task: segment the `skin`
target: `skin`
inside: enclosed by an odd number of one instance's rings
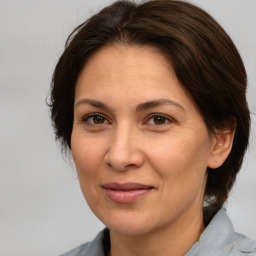
[[[184,91],[167,59],[156,49],[150,46],[126,46],[119,44],[103,47],[91,57],[82,70],[78,79],[75,92],[74,121],[71,142],[72,155],[75,163],[81,188],[87,202],[94,214],[110,229],[111,247],[110,255],[114,256],[143,255],[184,255],[198,239],[204,228],[202,212],[202,207],[207,174],[207,166],[215,168],[221,165],[228,155],[232,146],[232,134],[224,131],[215,136],[209,134],[201,115],[192,101]],[[148,194],[132,203],[115,203],[107,197],[102,185],[111,182],[124,183],[137,183],[149,185],[155,187]],[[159,104],[143,106],[138,109],[138,105],[151,101],[158,101],[164,99]],[[165,100],[172,100],[173,104],[167,104]],[[102,103],[109,107],[103,108]],[[151,114],[158,115],[155,119]]]

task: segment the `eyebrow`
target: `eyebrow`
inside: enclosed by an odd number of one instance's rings
[[[156,100],[150,101],[143,103],[139,104],[136,108],[137,113],[138,112],[147,110],[151,108],[153,108],[164,105],[168,105],[175,106],[185,111],[185,108],[183,106],[176,102],[172,100],[168,99],[158,99]]]
[[[160,106],[165,105],[169,105],[177,107],[185,111],[185,109],[183,106],[176,102],[172,100],[168,99],[158,99],[156,100],[148,101],[140,104],[135,108],[136,112],[140,112],[143,111]],[[82,99],[75,104],[75,107],[85,103],[97,108],[108,111],[111,111],[111,107],[104,103],[96,100],[88,99]]]
[[[79,101],[75,104],[75,108],[76,107],[80,105],[85,103],[97,108],[104,110],[111,110],[111,107],[110,107],[106,104],[102,102],[96,100],[88,99],[83,99]]]

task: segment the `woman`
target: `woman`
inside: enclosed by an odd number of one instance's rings
[[[250,123],[250,117],[245,95],[246,91],[246,74],[242,60],[234,44],[222,28],[206,12],[186,2],[167,0],[137,4],[127,1],[119,1],[107,7],[74,30],[67,41],[66,48],[57,65],[53,77],[51,96],[51,113],[56,135],[66,150],[71,150],[76,167],[81,188],[85,198],[92,211],[107,227],[92,242],[84,244],[65,254],[66,256],[83,255],[123,255],[208,255],[256,255],[256,243],[248,237],[234,232],[231,222],[222,207],[235,180],[242,163],[248,142]],[[203,208],[204,201],[210,206]]]

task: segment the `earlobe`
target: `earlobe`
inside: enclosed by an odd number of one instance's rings
[[[208,162],[208,167],[214,169],[215,169],[221,166],[225,161],[230,153],[232,148],[235,131],[236,130],[226,130],[222,131],[217,132],[213,141],[213,146]]]

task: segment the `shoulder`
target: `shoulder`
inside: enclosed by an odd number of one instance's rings
[[[231,221],[227,215],[224,208],[219,209],[211,207],[207,207],[209,208],[204,210],[208,211],[207,216],[208,221],[206,225],[206,229],[204,231],[201,235],[199,241],[194,245],[186,256],[246,256],[256,256],[256,242],[250,238],[242,234],[235,232],[234,228]]]
[[[242,234],[238,233],[235,232],[234,234],[235,238],[235,242],[232,248],[232,251],[237,252],[237,255],[245,255],[256,256],[256,241]],[[236,255],[235,253],[234,255]]]
[[[91,242],[87,242],[87,243],[82,244],[79,246],[59,256],[74,256],[87,255],[86,252],[90,243]]]
[[[79,246],[61,255],[62,256],[104,256],[105,254],[105,250],[109,247],[105,244],[108,243],[109,243],[109,231],[106,229],[105,229],[100,232],[97,235],[91,242],[89,242],[82,244]]]
[[[220,236],[223,235],[223,229],[225,226],[225,229],[229,231],[228,232],[227,231],[226,236],[227,237],[223,236],[223,245],[228,246],[230,246],[230,256],[240,256],[245,255],[256,256],[256,241],[247,236],[246,235],[235,232],[234,228],[231,221],[227,215],[225,209],[221,209],[217,214],[220,215],[217,217],[220,217],[219,220],[223,220],[218,223],[214,223],[218,226],[219,223],[222,227],[223,228],[219,228]]]

